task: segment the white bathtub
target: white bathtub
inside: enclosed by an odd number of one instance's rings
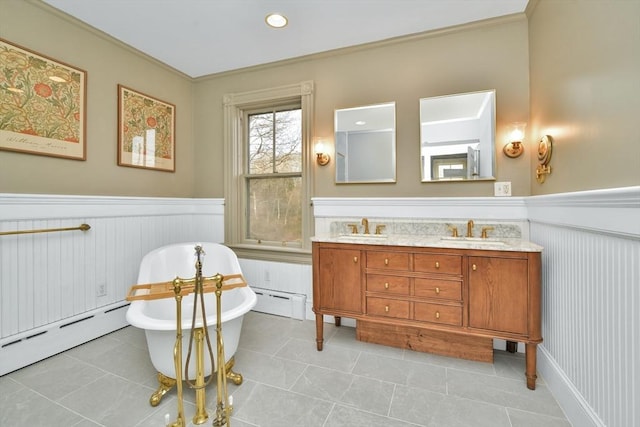
[[[186,279],[195,277],[195,245],[201,245],[205,253],[202,257],[202,274],[206,277],[219,273],[223,275],[242,273],[236,255],[228,247],[215,243],[200,243],[190,242],[165,246],[149,252],[141,261],[137,284],[142,284],[173,280],[177,276]],[[131,325],[145,330],[150,357],[153,365],[158,372],[169,379],[176,379],[173,353],[176,337],[176,302],[174,297],[156,300],[136,300],[131,303],[126,314],[126,319]],[[234,357],[238,344],[244,315],[254,307],[257,301],[256,295],[249,286],[222,292],[222,311],[221,315],[226,363]],[[206,318],[214,359],[216,359],[216,300],[215,293],[206,293],[204,298]],[[186,361],[193,311],[193,294],[182,299],[183,357],[183,365]],[[191,381],[195,378],[196,351],[194,343],[191,355],[189,374]],[[205,342],[205,376],[211,375],[211,362]],[[202,327],[202,322],[197,318],[196,327]]]

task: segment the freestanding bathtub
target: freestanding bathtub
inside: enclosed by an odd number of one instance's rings
[[[171,281],[177,277],[188,279],[195,277],[196,272],[195,267],[196,261],[195,246],[200,245],[205,253],[201,257],[203,277],[208,277],[219,273],[223,275],[242,273],[235,253],[226,246],[216,243],[203,243],[189,242],[164,246],[149,252],[141,261],[137,283],[141,284]],[[126,313],[126,319],[132,326],[144,329],[151,361],[158,373],[159,389],[152,395],[150,402],[152,406],[158,405],[163,395],[174,386],[176,377],[173,353],[176,340],[176,299],[171,297],[161,299],[132,301]],[[256,294],[247,286],[222,292],[221,303],[222,311],[221,316],[227,373],[227,377],[237,384],[242,383],[242,376],[232,371],[234,357],[238,344],[244,315],[254,307],[257,301]],[[194,294],[182,298],[182,324],[183,332],[182,347],[183,353],[181,361],[186,362],[192,323]],[[204,294],[206,322],[216,366],[216,298],[214,292]],[[195,343],[192,350],[189,368],[189,377],[192,381],[196,375]],[[211,360],[205,342],[204,361],[205,376],[211,375]],[[200,329],[203,325],[201,319],[196,319],[195,327]]]

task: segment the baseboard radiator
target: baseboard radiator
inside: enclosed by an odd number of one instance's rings
[[[255,287],[251,286],[257,296],[257,303],[253,310],[260,312],[282,316],[289,317],[300,320],[305,320],[306,296],[302,294],[296,294]]]
[[[126,309],[129,304],[125,301],[90,311],[0,340],[0,376],[29,365],[124,327],[128,326],[125,317]]]

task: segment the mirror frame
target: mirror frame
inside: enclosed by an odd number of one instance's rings
[[[386,183],[395,183],[397,171],[396,164],[396,102],[386,102],[384,103],[334,110],[335,169],[335,184]],[[384,170],[388,172],[385,176],[379,177],[347,178],[347,170],[349,163],[349,154],[341,147],[344,137],[349,138],[349,132],[357,137],[368,136],[390,132],[391,140],[379,138],[373,140],[358,141],[358,143],[374,143],[383,144],[390,142],[390,152],[380,155],[380,151],[370,150],[359,150],[356,160],[363,160],[355,164],[356,167],[368,167],[378,165],[378,169],[372,170]],[[384,112],[383,108],[389,108],[393,109],[388,117],[389,112]],[[341,134],[346,131],[346,135]],[[341,174],[346,175],[341,178]]]
[[[419,99],[420,136],[419,151],[421,182],[426,183],[459,182],[496,181],[496,89],[486,90],[423,98]],[[463,151],[452,153],[448,152],[435,156],[426,156],[423,152],[429,148],[425,146],[424,130],[425,121],[423,115],[424,103],[430,100],[443,102],[442,109],[444,113],[449,106],[443,103],[448,99],[470,95],[482,95],[480,94],[491,95],[490,97],[482,99],[480,107],[476,106],[473,110],[475,113],[472,117],[469,112],[460,112],[461,116],[454,117],[444,115],[439,117],[433,122],[443,122],[468,121],[474,116],[476,121],[482,113],[489,114],[490,126],[490,152],[491,160],[490,165],[491,169],[490,174],[481,175],[484,163],[484,170],[488,165],[483,158],[483,154],[489,151],[488,148],[473,149],[471,145],[481,145],[482,141],[479,136],[468,139],[457,139],[433,143],[432,147],[445,147],[458,145],[465,147]],[[439,163],[461,165],[463,169],[454,169],[465,172],[463,176],[452,172],[451,177],[433,178],[432,164]],[[478,169],[469,171],[469,160]],[[485,112],[487,102],[491,102],[490,110]],[[426,161],[429,161],[429,171],[427,175]],[[476,178],[468,178],[469,175],[473,176],[477,172]]]

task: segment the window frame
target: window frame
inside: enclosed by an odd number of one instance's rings
[[[239,257],[246,258],[307,264],[311,263],[311,245],[310,238],[313,233],[313,219],[311,207],[311,191],[313,184],[312,161],[313,97],[314,86],[312,81],[305,81],[300,83],[272,88],[224,95],[224,148],[225,170],[224,174],[225,202],[225,244],[233,248]],[[245,238],[247,222],[246,181],[248,168],[246,134],[247,130],[246,113],[260,109],[281,106],[295,103],[301,107],[302,135],[302,188],[301,200],[302,218],[301,243],[300,247],[279,246],[260,244]]]

